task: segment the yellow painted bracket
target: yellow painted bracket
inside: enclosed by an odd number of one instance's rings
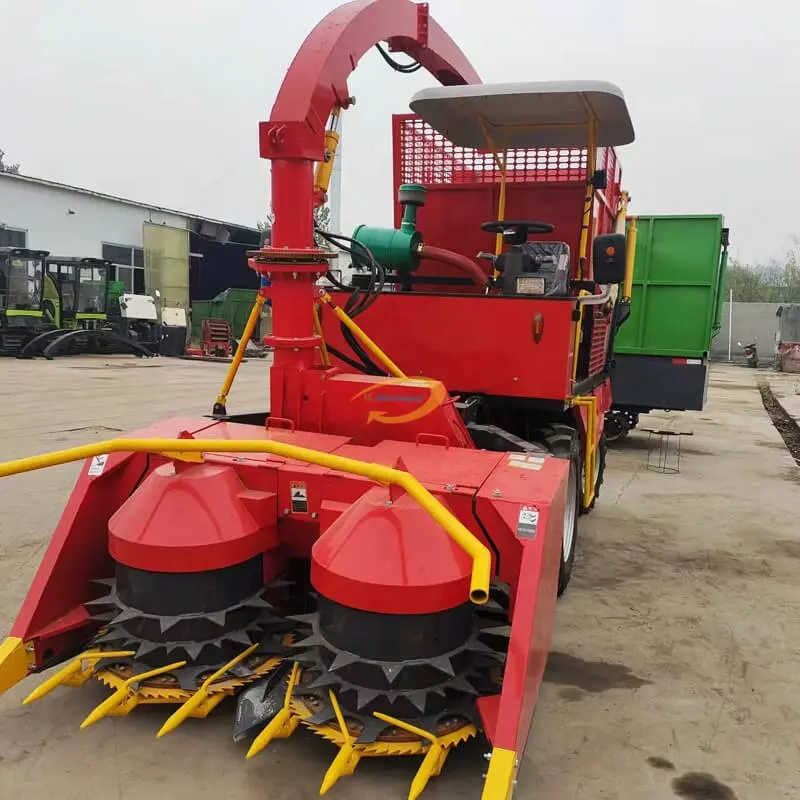
[[[320,300],[329,306],[337,317],[361,342],[369,351],[373,355],[380,361],[389,373],[395,377],[405,379],[408,377],[384,352],[351,318],[348,314],[336,305],[330,295],[322,289],[320,292]]]
[[[329,696],[343,739],[340,749],[324,776],[319,792],[321,796],[326,794],[336,783],[341,777],[353,774],[361,758],[361,754],[354,746],[355,738],[350,735],[342,712],[334,692],[330,689]]]
[[[135,655],[135,651],[106,651],[92,650],[82,654],[42,683],[23,700],[23,705],[39,700],[59,686],[65,686],[78,687],[91,678],[94,672],[97,661],[108,658],[123,658]]]
[[[266,297],[259,292],[250,313],[233,358],[225,377],[224,382],[215,404],[215,413],[218,408],[224,414],[227,399],[246,350],[247,344],[251,339],[262,310]]]
[[[407,800],[416,800],[423,792],[431,778],[439,775],[449,753],[449,749],[443,746],[439,738],[425,730],[393,717],[377,712],[373,712],[375,717],[389,724],[399,728],[430,742],[428,750],[412,782]]]
[[[584,465],[584,485],[583,489],[584,507],[588,508],[594,498],[596,489],[595,482],[595,471],[597,455],[597,397],[593,395],[574,397],[570,401],[574,405],[587,407],[587,426]]]
[[[516,774],[518,766],[518,760],[515,752],[507,749],[493,748],[485,781],[481,800],[512,800],[516,783]]]
[[[625,277],[623,285],[623,300],[630,302],[632,294],[632,288],[635,266],[635,256],[638,236],[637,217],[630,217],[630,221],[627,234],[626,251],[626,258]]]
[[[24,641],[18,637],[7,637],[0,645],[0,695],[23,679],[31,672],[34,661],[32,652],[28,652]]]
[[[110,696],[95,708],[79,726],[82,730],[109,716],[123,716],[128,714],[138,705],[140,698],[138,692],[137,684],[141,682],[175,670],[184,666],[188,663],[184,660],[138,674],[129,678]],[[104,653],[103,657],[111,657]]]
[[[206,453],[269,453],[285,458],[367,478],[381,484],[399,486],[421,506],[473,560],[469,598],[475,605],[488,602],[491,573],[491,557],[488,550],[457,517],[453,514],[407,471],[336,455],[272,440],[215,440],[154,438],[150,439],[120,438],[0,463],[0,478],[44,468],[88,459],[98,455],[121,452],[201,454]]]
[[[207,678],[192,696],[167,719],[157,734],[158,739],[171,732],[184,722],[190,716],[204,717],[224,699],[224,693],[218,693],[214,695],[209,695],[210,687],[230,670],[250,655],[259,647],[259,642],[252,645],[216,671]]]
[[[250,759],[266,748],[274,738],[289,738],[300,723],[299,717],[291,716],[290,705],[293,691],[299,679],[299,665],[294,662],[289,678],[283,705],[281,709],[264,729],[254,739],[246,755],[246,759]]]

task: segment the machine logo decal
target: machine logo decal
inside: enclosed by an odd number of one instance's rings
[[[530,455],[526,455],[522,453],[513,453],[509,455],[507,466],[517,468],[537,471],[541,470],[545,462],[546,456]]]
[[[529,506],[523,506],[520,511],[518,516],[517,531],[517,536],[521,538],[530,539],[535,538],[537,532],[539,517],[539,511],[535,507]]]
[[[97,477],[103,473],[107,463],[108,458],[107,454],[93,456],[87,474],[91,477]]]
[[[442,382],[414,379],[377,383],[372,385],[352,396],[353,401],[361,397],[372,403],[405,404],[419,404],[405,413],[393,414],[387,410],[373,408],[368,411],[367,423],[378,422],[384,424],[403,424],[421,419],[439,408],[447,398],[447,393]],[[419,387],[424,391],[405,394],[395,390],[400,387]]]

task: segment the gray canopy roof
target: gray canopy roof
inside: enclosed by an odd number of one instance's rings
[[[410,108],[420,117],[455,145],[483,149],[489,147],[481,123],[482,119],[495,146],[499,149],[518,149],[586,147],[588,142],[588,126],[590,115],[595,115],[597,146],[620,146],[632,142],[635,137],[630,115],[621,90],[613,84],[597,81],[562,81],[550,82],[463,85],[435,87],[420,91],[411,99]]]

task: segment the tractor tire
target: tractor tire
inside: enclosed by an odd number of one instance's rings
[[[570,460],[567,503],[565,507],[562,539],[561,558],[558,582],[558,596],[562,595],[568,586],[572,573],[578,536],[578,520],[582,503],[581,498],[581,486],[582,464],[580,442],[576,430],[567,425],[555,423],[536,431],[535,440],[544,445],[553,456]]]
[[[608,447],[605,433],[602,433],[598,442],[597,455],[597,468],[595,472],[595,489],[594,496],[589,506],[585,506],[581,500],[581,514],[589,514],[594,508],[597,500],[599,496],[604,477]]]

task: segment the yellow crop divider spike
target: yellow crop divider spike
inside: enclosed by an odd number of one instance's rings
[[[246,759],[250,759],[265,749],[274,738],[286,738],[290,737],[299,724],[299,717],[291,715],[290,706],[292,694],[299,677],[299,665],[294,662],[289,678],[283,706],[278,713],[253,741],[246,755]]]
[[[237,665],[255,651],[259,647],[259,642],[252,645],[216,671],[206,679],[194,694],[167,719],[157,734],[157,739],[171,732],[184,722],[190,716],[204,717],[224,699],[225,695],[223,691],[215,695],[209,695],[209,690],[211,686],[231,669]]]
[[[331,689],[329,695],[344,742],[325,775],[319,792],[321,796],[326,794],[336,783],[341,777],[353,774],[361,758],[361,753],[354,746],[355,737],[351,737],[337,699],[334,693]]]
[[[138,684],[143,681],[178,669],[186,665],[187,661],[180,661],[135,675],[126,680],[113,694],[95,708],[80,725],[81,730],[94,724],[109,715],[118,716],[124,716],[134,709],[139,703]]]
[[[385,722],[429,741],[430,746],[412,782],[407,800],[417,800],[426,787],[431,777],[439,775],[449,753],[449,749],[443,746],[438,737],[425,730],[412,725],[406,722],[378,712],[373,712],[375,717]]]
[[[122,658],[136,655],[134,651],[87,651],[78,657],[46,680],[29,694],[23,701],[23,705],[39,700],[59,686],[65,686],[78,687],[91,678],[94,672],[97,661],[108,658]]]

